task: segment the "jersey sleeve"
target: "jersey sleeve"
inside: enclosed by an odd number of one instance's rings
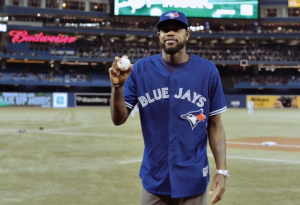
[[[137,93],[136,80],[135,76],[134,71],[132,71],[126,80],[124,86],[124,96],[126,107],[133,109],[134,107],[137,103]]]
[[[209,95],[210,101],[210,107],[209,116],[211,116],[219,114],[227,110],[226,102],[224,94],[220,77],[219,73],[214,64],[214,70],[212,73],[212,74],[210,82],[210,91],[209,89],[210,97]]]

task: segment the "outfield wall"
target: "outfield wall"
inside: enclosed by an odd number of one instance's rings
[[[52,107],[53,105],[53,93],[25,93],[5,92],[1,92],[0,95],[0,107]]]
[[[257,108],[300,108],[300,96],[293,96],[287,95],[283,96],[277,95],[225,95],[226,101],[228,108],[247,108],[247,103],[251,98],[254,102],[254,107]],[[109,106],[110,102],[110,93],[68,93],[74,101],[69,104],[69,107],[94,107]]]
[[[2,92],[0,95],[0,107],[44,107],[48,108],[51,107],[56,108],[79,107],[96,107],[109,106],[110,102],[110,93],[22,93],[6,92]],[[253,100],[255,108],[300,108],[300,96],[282,95],[283,96],[277,95],[225,95],[227,106],[229,108],[247,108],[247,101]]]

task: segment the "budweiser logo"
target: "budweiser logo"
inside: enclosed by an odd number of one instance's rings
[[[24,31],[13,30],[9,32],[9,35],[12,36],[12,41],[13,43],[32,42],[39,42],[62,43],[71,43],[76,41],[77,39],[77,37],[70,37],[64,36],[61,34],[56,35],[58,36],[48,36],[43,34],[43,32],[41,32],[37,35],[28,35],[28,31],[24,30]]]

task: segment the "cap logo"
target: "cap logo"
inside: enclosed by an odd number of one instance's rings
[[[172,13],[174,12],[170,12],[168,13],[164,16],[168,16],[172,19],[177,18],[175,17],[179,17],[179,16],[178,12]]]

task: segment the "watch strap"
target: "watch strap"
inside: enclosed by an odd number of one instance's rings
[[[219,174],[221,174],[225,176],[227,178],[229,178],[230,177],[229,170],[217,170],[216,172]]]
[[[112,87],[121,87],[125,84],[116,84],[118,85],[111,84]]]

